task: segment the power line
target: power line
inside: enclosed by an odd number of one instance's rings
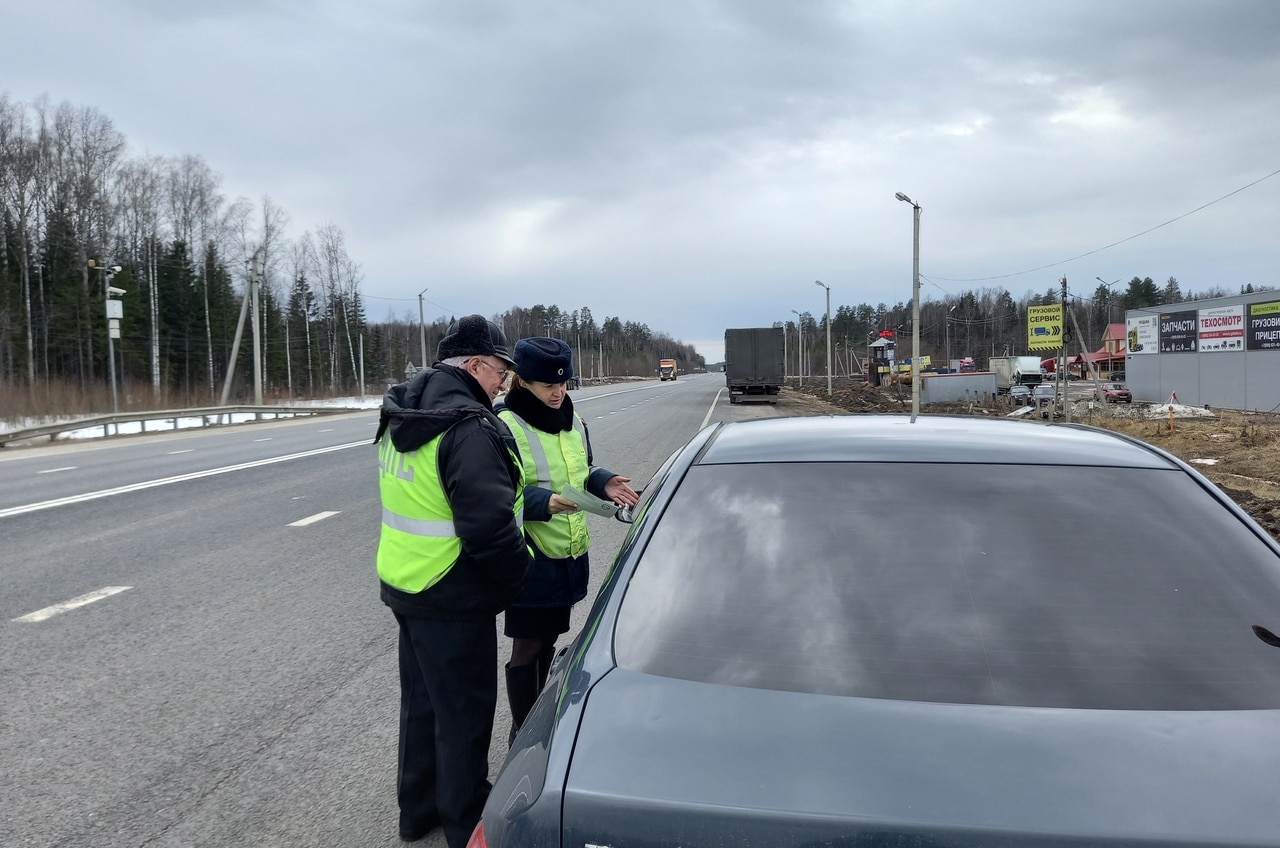
[[[1280,175],[1280,168],[1272,172],[1211,201],[1157,225],[1107,245],[1062,260],[1037,267],[1011,273],[977,278],[953,278],[939,277],[936,279],[952,282],[977,282],[1003,279],[1044,270],[1068,263],[1106,250],[1153,232],[1214,205],[1277,175]]]

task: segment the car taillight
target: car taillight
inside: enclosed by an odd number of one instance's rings
[[[488,844],[484,832],[483,823],[481,820],[476,826],[468,841],[466,848],[488,848]]]

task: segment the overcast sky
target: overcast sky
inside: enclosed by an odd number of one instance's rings
[[[1073,292],[1091,294],[1098,281],[1177,277],[1184,292],[1280,283],[1280,3],[1273,0],[842,2],[370,0],[359,2],[288,0],[6,0],[0,88],[24,103],[41,96],[103,111],[139,154],[200,155],[222,178],[227,199],[269,197],[291,215],[290,235],[336,223],[363,272],[369,316],[417,318],[418,293],[426,287],[427,317],[546,304],[645,323],[720,359],[724,328],[761,325],[826,308],[819,280],[831,287],[832,306],[911,300],[912,215],[899,190],[921,204],[922,299],[998,285],[1016,295],[1046,291],[1065,275]]]

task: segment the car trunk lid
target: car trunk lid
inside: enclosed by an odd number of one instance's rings
[[[1157,845],[1274,845],[1280,830],[1280,809],[1269,777],[1280,742],[1280,715],[1276,711],[1158,712],[996,707],[848,698],[712,685],[614,669],[590,690],[565,789],[563,846],[659,846],[854,843],[933,845],[1133,845],[1140,840]]]

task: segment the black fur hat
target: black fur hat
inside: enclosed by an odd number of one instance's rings
[[[489,355],[498,357],[514,368],[516,364],[509,351],[504,333],[498,325],[478,314],[472,314],[452,322],[437,348],[437,360],[441,361],[460,356],[476,356]]]
[[[519,340],[515,348],[516,373],[524,380],[555,384],[567,382],[573,378],[572,353],[568,344],[560,339],[544,337],[533,337]]]

